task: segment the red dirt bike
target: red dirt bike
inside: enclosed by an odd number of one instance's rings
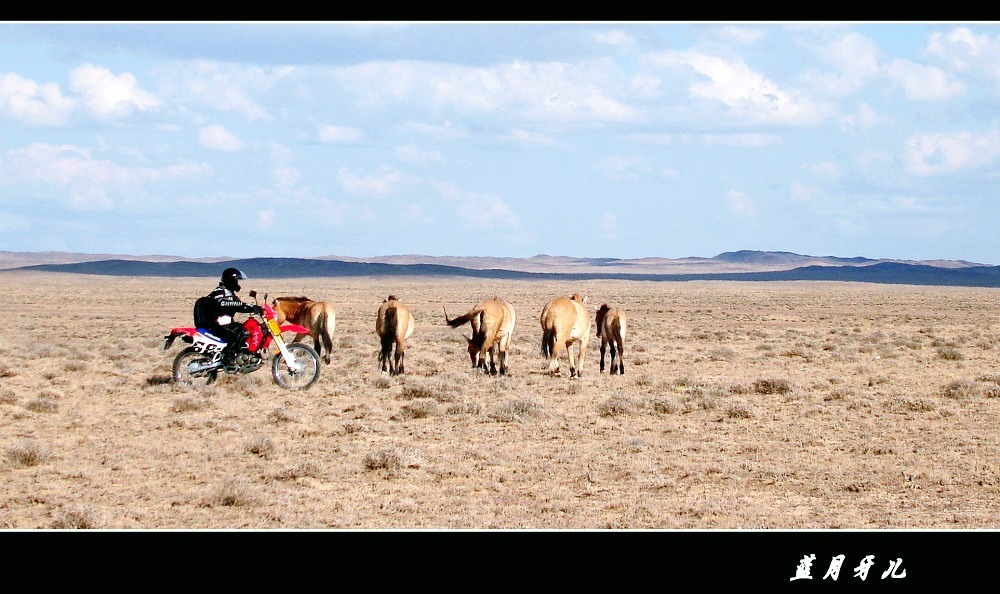
[[[165,336],[163,350],[168,350],[177,337],[191,345],[183,349],[173,361],[172,370],[173,379],[180,384],[188,386],[210,385],[215,381],[219,372],[238,374],[250,373],[259,369],[271,357],[271,374],[275,382],[284,388],[297,390],[309,388],[318,380],[320,369],[319,356],[313,348],[301,343],[286,343],[281,336],[283,332],[308,333],[308,329],[296,324],[278,325],[276,314],[264,295],[263,315],[252,315],[242,324],[248,334],[245,347],[239,350],[231,362],[223,362],[222,351],[226,343],[205,329],[192,327],[175,327]],[[255,291],[250,291],[249,296],[257,303]]]

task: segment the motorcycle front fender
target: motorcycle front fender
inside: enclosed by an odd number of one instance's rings
[[[301,334],[309,334],[309,329],[303,326],[296,324],[287,324],[280,326],[281,333],[288,332],[293,332]]]

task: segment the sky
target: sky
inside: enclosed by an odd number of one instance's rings
[[[917,260],[946,259],[1000,265],[1000,21],[863,22],[756,21],[324,22],[84,22],[0,21],[0,250],[251,258],[400,255],[529,257],[537,254],[607,258],[708,257],[736,249],[786,251],[807,255]]]

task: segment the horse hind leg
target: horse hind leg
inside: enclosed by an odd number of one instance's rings
[[[404,373],[404,359],[405,351],[403,343],[397,343],[396,345],[394,357],[394,375],[400,375]]]
[[[600,373],[604,373],[605,369],[605,355],[607,348],[607,343],[603,339],[600,348]],[[611,350],[611,373],[615,373],[614,360],[614,354],[615,352],[613,344]]]

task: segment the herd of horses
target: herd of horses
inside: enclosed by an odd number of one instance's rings
[[[542,331],[541,353],[547,362],[549,375],[560,376],[560,356],[565,350],[571,378],[581,376],[585,351],[590,340],[592,327],[596,325],[596,335],[600,340],[600,373],[605,372],[606,354],[610,350],[610,374],[624,375],[623,351],[628,321],[626,310],[603,303],[593,317],[585,296],[575,293],[569,296],[557,296],[544,305],[539,319]],[[509,375],[508,353],[516,320],[515,310],[509,302],[495,296],[477,304],[464,314],[451,318],[444,307],[445,322],[451,329],[470,324],[471,336],[465,337],[472,367],[490,375]],[[295,334],[294,342],[312,336],[315,350],[330,364],[336,319],[336,309],[329,303],[302,297],[277,297],[272,302],[280,324],[286,321],[306,327],[309,334]],[[414,333],[415,321],[408,307],[393,294],[384,299],[378,309],[375,328],[380,343],[379,368],[382,373],[397,375],[404,373],[405,342]]]

